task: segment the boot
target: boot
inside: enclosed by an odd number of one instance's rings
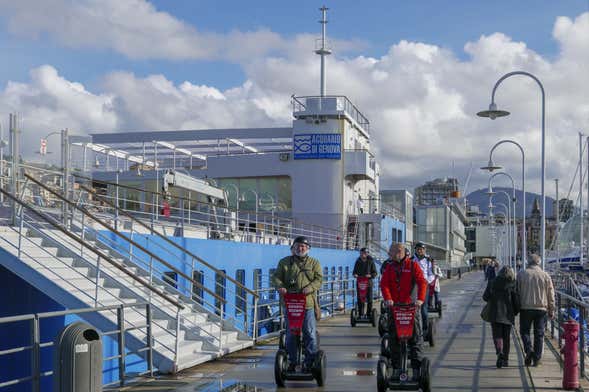
[[[533,352],[530,352],[526,355],[525,360],[525,365],[527,366],[531,366],[533,361],[535,357]]]
[[[496,366],[498,368],[502,368],[504,362],[503,355],[504,354],[499,353],[498,355],[497,353],[497,357]]]
[[[508,358],[507,356],[503,356],[503,360],[502,367],[507,367],[509,366],[508,362],[509,364]]]

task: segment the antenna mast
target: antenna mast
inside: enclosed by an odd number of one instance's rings
[[[321,75],[320,96],[323,97],[326,95],[326,71],[325,56],[332,53],[330,49],[326,45],[326,25],[328,22],[326,18],[326,13],[328,9],[325,5],[319,9],[322,13],[322,19],[318,22],[322,24],[322,36],[320,40],[321,47],[317,49],[316,48],[315,53],[321,56]]]

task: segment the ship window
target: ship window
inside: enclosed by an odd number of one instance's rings
[[[244,287],[239,287],[239,285],[236,289],[236,296],[235,301],[236,307],[235,311],[236,315],[241,313],[245,311],[247,299],[246,295],[246,291]],[[236,279],[241,285],[245,286],[245,269],[238,269],[236,272]]]
[[[200,304],[204,303],[203,302],[203,289],[202,285],[204,284],[204,271],[194,271],[193,274],[193,280],[197,283],[201,285],[193,284],[192,290],[193,294],[193,299]]]
[[[223,313],[225,313],[225,305],[220,298],[224,300],[226,299],[226,285],[225,270],[221,270],[222,274],[220,273],[216,273],[215,278],[215,293],[219,298],[215,297],[215,312],[219,315],[219,310],[223,305]]]
[[[162,278],[164,282],[171,286],[175,288],[177,288],[177,279],[178,281],[177,273],[172,271],[167,271],[163,274]]]

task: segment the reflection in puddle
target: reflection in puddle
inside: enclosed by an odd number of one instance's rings
[[[218,382],[214,382],[206,385],[205,384],[204,389],[202,385],[198,387],[197,391],[210,392],[260,392],[264,391],[263,389],[254,385],[251,385],[232,380],[228,380],[224,381],[219,379]]]

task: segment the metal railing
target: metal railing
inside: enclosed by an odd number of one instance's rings
[[[292,95],[291,100],[293,113],[307,111],[308,99],[314,99],[319,101],[322,107],[324,102],[330,102],[337,99],[337,104],[335,110],[340,111],[345,111],[351,117],[368,133],[370,130],[370,122],[350,100],[345,96],[332,95],[322,96],[298,96]],[[301,102],[305,99],[305,103]]]
[[[568,320],[572,319],[579,323],[579,369],[580,375],[589,381],[588,373],[586,368],[587,358],[589,354],[589,328],[587,324],[587,320],[589,316],[589,303],[588,303],[560,290],[555,290],[555,296],[557,313],[554,318],[550,322],[550,329],[551,337],[558,340],[558,349],[562,348],[562,343],[564,330],[562,324]]]
[[[197,200],[192,198],[170,195],[106,181],[99,181],[77,174],[73,175],[80,181],[87,181],[89,186],[100,184],[107,187],[107,193],[100,195],[113,206],[118,206],[118,210],[93,200],[88,200],[89,206],[117,218],[120,211],[125,210],[133,216],[166,233],[189,233],[209,239],[222,239],[246,242],[288,245],[293,237],[300,235],[307,236],[315,247],[343,249],[345,241],[345,231],[305,223],[294,219],[282,217],[279,213],[238,210],[231,208]],[[164,199],[170,209],[166,215],[162,209]],[[134,194],[133,198],[127,197]]]
[[[94,216],[78,203],[71,202],[54,190],[50,189],[28,174],[25,174],[26,179],[35,185],[47,191],[67,205],[70,212],[68,222],[71,229],[78,229],[82,243],[87,244],[87,238],[96,240],[98,245],[106,249],[109,253],[113,253],[143,270],[148,276],[148,287],[158,284],[162,286],[164,290],[178,296],[181,302],[208,314],[208,316],[219,323],[219,334],[215,335],[204,328],[182,316],[178,308],[175,315],[176,331],[175,348],[171,350],[174,354],[174,362],[177,366],[179,344],[180,326],[195,329],[217,342],[217,348],[220,353],[223,349],[222,329],[225,309],[227,301],[215,291],[210,290],[191,276],[187,275],[168,261],[177,259],[183,262],[178,256],[165,247],[155,243],[158,255],[133,239],[133,230],[129,233],[122,233],[112,227],[103,220]],[[165,273],[171,271],[187,281],[189,285],[180,285],[170,279],[165,279]],[[109,231],[106,235],[90,227],[91,221]],[[151,289],[148,293],[149,304],[152,300]],[[72,238],[71,230],[63,232]],[[97,276],[100,276],[100,264],[96,264],[98,268]],[[160,252],[165,252],[165,256],[159,256]],[[84,252],[82,247],[79,252]],[[205,299],[212,296],[211,300]],[[198,295],[199,289],[202,294]]]
[[[133,375],[148,375],[153,376],[154,371],[153,362],[152,314],[151,305],[143,303],[126,304],[50,312],[20,315],[0,318],[0,325],[15,324],[26,322],[30,327],[29,344],[4,349],[0,351],[0,357],[29,352],[32,366],[30,375],[24,377],[9,379],[0,382],[0,390],[5,387],[27,383],[31,382],[31,391],[40,392],[41,377],[53,376],[53,371],[41,371],[41,350],[46,349],[55,345],[53,341],[42,341],[43,332],[41,328],[41,320],[73,315],[77,315],[83,318],[91,313],[100,314],[106,312],[116,315],[116,328],[109,331],[98,331],[102,337],[111,336],[117,341],[117,354],[103,359],[105,363],[114,359],[118,361],[119,382],[122,387],[128,375],[126,358],[134,354],[147,357],[147,371],[138,374],[133,372]],[[134,351],[128,351],[124,344],[125,335],[132,331],[144,331],[146,344]],[[145,308],[145,324],[127,327],[124,315],[127,309]]]

